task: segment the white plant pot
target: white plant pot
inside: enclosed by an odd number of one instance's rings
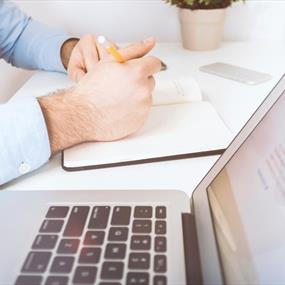
[[[181,26],[181,31],[183,47],[187,49],[198,51],[212,50],[219,48],[223,36],[226,10],[226,9],[197,10],[183,9],[179,9],[179,14]]]

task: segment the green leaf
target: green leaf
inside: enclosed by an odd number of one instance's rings
[[[171,4],[169,5],[174,5],[181,8],[186,8],[194,10],[199,9],[211,9],[226,8],[230,6],[235,2],[240,2],[238,1],[245,2],[245,0],[164,0],[165,2]]]

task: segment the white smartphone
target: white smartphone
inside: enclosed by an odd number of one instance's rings
[[[268,74],[259,72],[252,70],[233,65],[228,64],[219,62],[200,67],[200,71],[201,71],[222,77],[228,79],[234,80],[240,82],[250,85],[255,85],[268,81],[272,79],[272,76]]]

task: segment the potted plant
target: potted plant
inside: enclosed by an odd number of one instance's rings
[[[176,5],[179,9],[179,15],[181,27],[182,41],[184,48],[192,50],[211,50],[219,47],[223,34],[226,10],[233,2],[242,1],[246,0],[163,0],[172,5]]]

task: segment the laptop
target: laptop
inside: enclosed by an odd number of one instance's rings
[[[0,191],[0,284],[34,285],[93,284],[105,285],[110,284],[146,285],[183,284],[285,284],[285,132],[284,123],[285,101],[285,76],[280,81],[218,161],[201,182],[191,197],[179,191],[98,191]]]

